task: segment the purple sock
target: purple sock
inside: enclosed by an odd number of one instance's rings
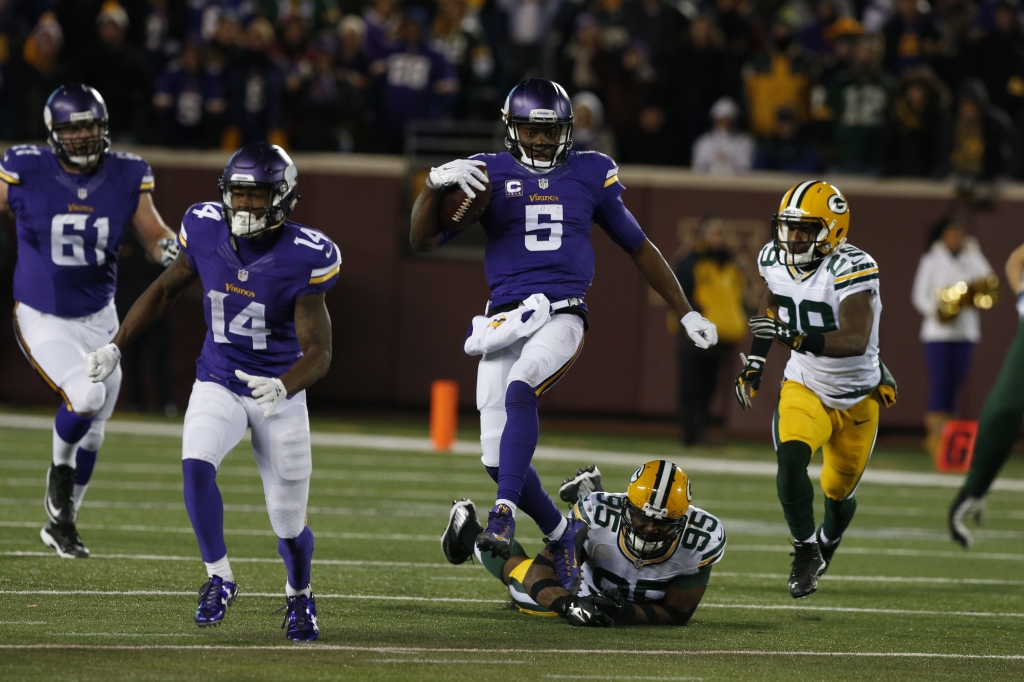
[[[498,486],[497,499],[507,499],[518,506],[527,474],[539,437],[539,421],[538,412],[539,398],[534,390],[523,381],[514,381],[509,384],[506,393],[505,405],[507,419],[500,441]]]
[[[310,586],[310,569],[312,556],[314,549],[314,536],[307,525],[298,536],[292,539],[278,538],[278,550],[287,568],[289,585],[296,590],[303,590]]]
[[[185,459],[182,466],[184,479],[184,495],[185,505],[198,541],[203,562],[212,563],[223,558],[227,554],[223,528],[223,501],[216,482],[216,470],[211,463],[195,459]]]
[[[544,534],[549,535],[555,531],[561,522],[563,515],[545,491],[541,483],[539,475],[532,464],[528,470],[525,482],[522,489],[518,508],[535,520]],[[497,467],[485,467],[486,472],[497,483],[499,475]]]
[[[91,478],[97,459],[97,452],[87,450],[83,448],[78,448],[76,455],[76,473],[75,484],[80,485],[87,485]]]
[[[95,417],[82,417],[71,411],[65,402],[58,411],[55,421],[55,428],[58,435],[64,442],[72,444],[78,443],[87,433]]]

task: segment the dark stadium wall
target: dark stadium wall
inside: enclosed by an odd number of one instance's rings
[[[327,233],[341,247],[343,263],[338,284],[327,298],[334,329],[334,355],[330,374],[309,392],[317,407],[426,407],[431,381],[440,377],[459,381],[463,408],[474,408],[476,362],[460,349],[471,317],[482,312],[488,293],[480,259],[412,256],[404,244],[410,194],[405,161],[398,158],[299,155],[301,201],[292,217]],[[1007,255],[1024,237],[1024,188],[1011,185],[987,208],[956,204],[950,186],[930,182],[835,178],[851,205],[851,242],[874,256],[880,265],[882,301],[881,356],[900,384],[899,404],[883,414],[883,426],[917,428],[925,408],[927,378],[918,331],[921,319],[910,303],[911,284],[929,224],[954,209],[965,216],[998,274]],[[675,337],[670,334],[666,307],[641,280],[628,256],[595,227],[596,277],[587,299],[592,318],[583,353],[571,371],[542,401],[545,411],[577,414],[668,417],[675,413],[676,378]],[[700,216],[715,213],[731,218],[736,229],[735,244],[759,287],[752,260],[768,235],[770,218],[783,191],[802,178],[775,174],[719,179],[679,170],[624,168],[625,200],[653,241],[671,261],[687,249]],[[216,180],[226,158],[220,153],[140,150],[156,170],[156,206],[175,229],[190,203],[217,199]],[[964,396],[964,415],[976,416],[1018,323],[1011,293],[1004,281],[998,306],[983,316],[983,338]],[[183,408],[194,376],[194,361],[203,342],[202,294],[197,285],[173,309],[175,396]],[[19,353],[10,324],[0,328],[0,401],[10,404],[56,405],[56,399]],[[769,358],[767,374],[753,411],[744,414],[731,398],[731,385],[723,384],[720,404],[728,425],[736,430],[767,434],[786,355],[778,347]],[[9,279],[2,289],[10,297]],[[735,351],[747,351],[745,341]]]

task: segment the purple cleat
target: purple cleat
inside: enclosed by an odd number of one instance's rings
[[[283,629],[287,628],[286,637],[292,641],[308,642],[316,640],[319,635],[319,631],[315,599],[311,593],[310,596],[301,595],[293,597],[287,597],[286,611],[284,620],[281,627]]]
[[[580,560],[589,531],[589,527],[583,520],[569,518],[563,535],[557,540],[547,542],[546,548],[553,558],[557,577],[564,588],[574,595],[578,589],[581,576],[580,571]]]
[[[194,615],[195,623],[201,627],[216,626],[224,619],[228,606],[232,604],[238,593],[237,583],[225,581],[220,576],[212,576],[199,591],[199,603]]]
[[[494,507],[489,514],[486,529],[477,537],[476,544],[481,552],[489,552],[493,556],[500,557],[506,559],[510,556],[512,543],[515,531],[515,522],[512,510],[509,506],[502,504]]]

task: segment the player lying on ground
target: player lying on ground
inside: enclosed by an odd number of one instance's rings
[[[950,507],[948,519],[952,539],[966,548],[973,544],[973,535],[964,523],[968,518],[979,524],[984,523],[985,509],[985,497],[999,471],[1010,455],[1024,419],[1024,392],[1019,388],[1024,374],[1024,243],[1011,253],[1005,265],[1006,280],[1017,293],[1017,311],[1020,319],[1017,333],[1005,356],[1003,366],[985,402],[979,421],[975,448],[967,478]]]
[[[490,181],[493,193],[481,220],[487,238],[485,269],[491,293],[484,317],[474,320],[474,334],[467,341],[466,352],[482,355],[478,369],[477,394],[484,468],[497,484],[496,502],[478,539],[481,549],[507,559],[512,552],[516,512],[520,509],[536,521],[547,538],[561,584],[571,586],[578,571],[577,552],[587,526],[563,516],[545,492],[531,461],[539,438],[538,400],[567,372],[582,350],[588,312],[583,299],[594,276],[594,254],[589,235],[595,222],[629,255],[646,281],[680,317],[689,337],[703,349],[717,343],[717,328],[691,308],[670,267],[623,204],[615,161],[600,153],[571,151],[573,118],[570,100],[561,86],[548,80],[528,79],[512,89],[502,110],[508,153],[478,155],[434,168],[413,209],[410,239],[415,249],[428,252],[455,238],[459,232],[443,232],[438,213],[444,188],[458,186],[471,198]]]
[[[49,146],[19,145],[7,150],[0,165],[0,212],[9,208],[15,215],[18,246],[14,277],[15,329],[20,347],[32,366],[63,401],[56,417],[53,434],[52,463],[48,471],[44,506],[49,520],[39,536],[63,558],[88,558],[89,552],[77,532],[75,522],[104,438],[104,428],[114,409],[122,376],[118,369],[99,384],[91,383],[83,371],[82,358],[91,350],[110,341],[119,326],[113,298],[117,279],[117,257],[127,229],[132,227],[152,258],[168,266],[178,253],[173,234],[157,212],[152,199],[153,174],[146,162],[136,155],[110,151],[109,120],[104,100],[96,90],[78,83],[58,87],[48,99],[43,112]]]
[[[210,578],[200,591],[194,622],[203,627],[220,623],[238,591],[224,541],[222,498],[215,479],[218,467],[251,427],[253,453],[263,481],[268,512],[287,571],[285,628],[289,640],[310,641],[318,638],[317,609],[310,587],[310,566],[315,540],[305,520],[312,464],[305,390],[328,372],[331,358],[331,323],[323,298],[336,282],[342,259],[335,244],[320,232],[286,219],[297,201],[297,167],[280,147],[254,142],[232,155],[219,182],[223,202],[197,203],[186,211],[178,238],[182,252],[169,269],[134,303],[112,343],[87,356],[87,374],[100,382],[117,368],[121,348],[169,310],[178,296],[197,278],[202,283],[208,329],[184,422],[182,449],[185,503]]]
[[[713,565],[723,558],[726,542],[725,528],[716,517],[692,505],[688,475],[671,462],[660,460],[645,463],[634,474],[625,493],[602,493],[599,472],[592,466],[563,483],[559,494],[567,501],[574,501],[572,516],[591,528],[582,549],[579,584],[569,591],[557,580],[553,558],[547,547],[532,560],[515,540],[508,560],[481,551],[474,541],[480,529],[474,505],[468,500],[454,502],[441,546],[450,563],[461,564],[474,552],[487,570],[508,586],[513,603],[520,612],[533,615],[565,618],[570,625],[598,627],[635,624],[686,625],[704,596]]]
[[[896,398],[896,385],[878,357],[878,330],[881,311],[878,266],[868,254],[847,244],[850,217],[847,202],[837,188],[822,181],[807,181],[787,191],[773,220],[773,239],[759,254],[759,271],[768,287],[759,315],[749,319],[754,339],[743,369],[736,381],[736,395],[742,407],[749,407],[758,390],[765,362],[773,340],[791,350],[774,421],[773,437],[778,461],[777,492],[795,543],[788,589],[795,599],[815,593],[818,577],[825,572],[857,508],[855,490],[870,458],[877,434],[880,405],[892,406]],[[824,523],[816,529],[814,519],[814,489],[806,470],[812,456],[820,447],[823,458],[821,484],[825,497]]]

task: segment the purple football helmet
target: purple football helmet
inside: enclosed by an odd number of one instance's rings
[[[263,142],[256,142],[242,147],[230,158],[218,183],[221,192],[225,216],[233,234],[240,237],[249,237],[279,226],[285,221],[300,197],[297,193],[297,168],[289,156],[281,147]],[[269,204],[259,218],[255,215],[260,209],[254,211],[232,208],[232,190],[239,188],[265,188],[269,190]]]
[[[84,84],[73,83],[59,86],[49,97],[44,108],[44,120],[48,130],[48,142],[55,155],[69,165],[82,170],[90,170],[99,166],[110,148],[109,119],[106,105],[99,92]],[[94,124],[97,128],[95,134],[91,134]],[[65,139],[61,139],[60,132],[65,132]]]
[[[557,83],[544,79],[528,79],[515,86],[510,92],[501,111],[506,130],[505,145],[511,155],[524,165],[537,169],[554,167],[564,162],[572,145],[573,116],[571,102],[565,90]],[[557,144],[525,143],[521,142],[518,126],[523,124],[556,125],[558,129]],[[549,156],[551,160],[537,160],[538,155]]]

